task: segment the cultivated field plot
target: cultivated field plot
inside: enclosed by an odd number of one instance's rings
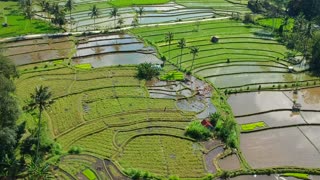
[[[189,70],[198,75],[208,80],[220,88],[232,90],[233,88],[252,89],[257,89],[259,85],[272,88],[281,87],[285,86],[290,87],[297,81],[309,81],[318,80],[318,78],[305,73],[290,73],[288,67],[293,65],[294,63],[287,60],[287,54],[291,52],[284,46],[280,44],[264,29],[260,26],[249,24],[243,24],[242,22],[230,20],[223,20],[215,21],[214,20],[204,22],[187,24],[142,28],[131,30],[133,33],[143,37],[146,41],[151,42],[157,46],[161,54],[168,59],[170,53],[170,61],[178,65],[178,60],[181,58],[182,69]],[[190,52],[189,47],[196,46],[200,50],[193,63],[193,56]],[[174,36],[169,49],[169,43],[165,41],[165,37],[168,32],[172,32]],[[185,38],[186,46],[182,49],[178,47],[178,43],[181,38]],[[218,42],[211,42],[212,37],[216,38]]]
[[[16,80],[17,92],[21,106],[25,105],[35,87],[41,85],[49,86],[53,94],[54,102],[45,112],[43,116],[48,125],[49,134],[56,142],[60,144],[63,150],[67,151],[81,147],[83,156],[77,158],[66,156],[62,161],[55,173],[56,177],[67,179],[78,178],[80,179],[89,174],[93,174],[99,179],[109,179],[107,171],[98,167],[104,167],[101,159],[109,159],[113,162],[120,162],[120,167],[112,166],[108,167],[113,169],[114,177],[123,177],[117,169],[135,168],[149,171],[161,176],[174,175],[189,178],[205,176],[206,172],[203,159],[203,147],[192,139],[185,136],[185,128],[192,120],[196,120],[196,112],[178,109],[175,99],[150,98],[145,81],[141,81],[135,78],[136,72],[136,66],[109,67],[85,70],[67,66],[64,62],[55,63],[55,62],[46,62],[39,64],[20,66],[21,74],[20,78]],[[26,115],[27,121],[30,116]]]
[[[291,91],[288,91],[284,93],[291,99],[294,100],[302,105],[301,109],[304,110],[315,110],[320,111],[320,88],[318,87],[316,88],[311,88],[299,90],[297,94],[295,94]]]
[[[319,150],[315,147],[319,147],[318,135],[316,133],[319,129],[316,127],[307,126],[305,127],[298,127],[276,129],[268,130],[245,134],[240,134],[241,145],[240,143],[241,149],[246,159],[253,168],[265,168],[269,167],[290,166],[316,168],[320,168],[320,155]],[[310,139],[312,143],[308,140]]]
[[[183,6],[170,2],[170,3],[158,5],[141,5],[144,9],[144,13],[138,17],[138,24],[155,24],[168,22],[172,22],[186,20],[194,20],[213,17],[214,14],[213,9],[207,7],[197,8],[187,8]],[[110,13],[113,8],[100,6],[97,4],[98,9],[99,7],[100,14],[95,21],[95,27],[94,24],[94,20],[88,15],[90,6],[85,10],[73,13],[72,16],[76,24],[72,27],[77,31],[91,30],[95,28],[98,29],[105,29],[118,27],[123,26],[130,26],[134,23],[135,12],[139,7],[129,7],[119,8],[119,13],[117,18],[110,17]],[[119,17],[123,19],[123,24],[119,25],[118,22]],[[69,19],[69,16],[65,17]],[[71,26],[67,27],[71,29]]]
[[[278,127],[291,125],[300,124],[306,124],[305,120],[303,119],[299,113],[293,113],[290,111],[276,111],[278,112],[273,112],[256,115],[248,116],[237,118],[236,119],[239,125],[240,124],[246,124],[258,122],[263,121],[269,127]]]
[[[278,92],[265,91],[261,92],[253,92],[247,93],[233,94],[229,96],[228,102],[232,108],[235,116],[246,115],[264,112],[273,110],[282,109],[291,110],[293,103],[283,92]]]
[[[98,67],[119,65],[138,64],[148,62],[155,64],[161,64],[162,62],[155,56],[155,51],[152,47],[148,47],[134,37],[130,35],[124,34],[118,34],[114,35],[98,36],[93,36],[80,39],[76,47],[76,52],[73,57],[73,64],[90,64],[94,67]]]
[[[170,174],[175,174],[181,177],[203,177],[205,172],[202,157],[202,152],[198,149],[198,145],[190,141],[185,140],[178,138],[166,136],[144,136],[135,138],[127,144],[124,148],[123,154],[119,154],[119,162],[123,167],[128,168],[135,166],[140,169],[147,170],[161,175],[166,176]]]
[[[66,37],[61,38],[44,38],[31,40],[17,41],[8,43],[7,42],[5,46],[6,50],[4,55],[8,56],[16,65],[24,65],[32,63],[42,62],[50,60],[54,60],[68,58],[70,50],[74,48],[74,43],[70,38]]]

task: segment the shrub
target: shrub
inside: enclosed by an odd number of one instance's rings
[[[138,72],[137,76],[139,79],[143,79],[150,80],[154,77],[158,76],[160,74],[159,72],[159,68],[155,67],[150,63],[143,63],[138,65]]]
[[[259,92],[261,89],[261,85],[259,85],[258,88]]]
[[[244,17],[244,18],[243,22],[246,23],[254,23],[254,18],[250,13],[246,13]]]
[[[194,121],[189,124],[189,125],[186,129],[186,135],[187,135],[195,139],[200,140],[205,140],[212,136],[212,134],[209,129],[208,129],[201,124],[200,121]]]
[[[83,150],[82,149],[81,147],[73,146],[69,149],[68,153],[71,154],[81,154],[79,153]]]
[[[221,117],[221,115],[217,112],[216,112],[210,115],[210,122],[213,126],[217,126],[216,125],[218,121]]]
[[[139,169],[135,169],[129,168],[131,169],[125,169],[124,172],[127,176],[128,175],[131,179],[136,180],[142,179],[145,180],[160,180],[160,178],[151,173],[147,171],[137,170]]]

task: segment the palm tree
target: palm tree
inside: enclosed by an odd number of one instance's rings
[[[168,43],[169,47],[169,56],[168,60],[170,60],[170,55],[171,43],[174,37],[174,34],[172,32],[168,32],[165,36],[165,41]]]
[[[88,15],[92,16],[90,17],[94,19],[94,29],[96,29],[95,26],[95,20],[99,15],[99,9],[95,6],[97,5],[93,5],[93,6],[90,11],[91,11]]]
[[[51,7],[49,2],[46,2],[44,7],[44,11],[47,12],[47,18],[51,18],[49,17],[50,13],[50,9]]]
[[[193,45],[190,49],[190,54],[194,55],[193,56],[193,57],[191,68],[190,70],[191,72],[194,64],[195,57],[198,55],[199,51],[199,48],[194,46]]]
[[[118,21],[119,27],[121,27],[124,23],[124,19],[123,18],[119,18]]]
[[[117,16],[119,16],[118,8],[114,7],[113,8],[110,12],[109,14],[111,18],[114,18],[114,29],[116,26],[116,22]]]
[[[181,39],[180,39],[178,43],[178,47],[179,47],[181,52],[180,53],[180,62],[179,65],[180,63],[179,68],[181,68],[182,58],[182,54],[183,50],[186,46],[186,42],[184,38],[183,38]],[[178,66],[178,62],[177,60],[177,64]]]
[[[31,100],[29,104],[26,106],[27,110],[33,110],[37,109],[39,110],[38,129],[37,134],[37,138],[38,142],[37,143],[36,153],[37,159],[35,160],[39,160],[39,155],[40,139],[41,121],[42,112],[53,103],[53,100],[51,100],[51,96],[52,96],[51,92],[50,92],[48,87],[47,87],[39,86],[41,87],[36,87],[35,90],[34,94],[31,94]]]
[[[136,13],[139,17],[140,21],[141,24],[141,17],[144,13],[145,11],[143,7],[139,7],[136,11]]]
[[[66,5],[65,3],[65,7],[66,11],[69,11],[69,15],[70,27],[70,31],[72,31],[72,24],[71,17],[72,11],[75,7],[74,6],[74,1],[72,0],[67,0]]]

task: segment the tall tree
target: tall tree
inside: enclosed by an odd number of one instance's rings
[[[170,61],[171,46],[172,41],[174,37],[174,34],[171,32],[167,32],[169,33],[165,34],[165,40],[168,44],[169,45],[168,60]]]
[[[95,6],[97,5],[93,5],[91,9],[90,8],[90,13],[88,15],[92,16],[90,17],[94,19],[94,29],[96,29],[95,23],[95,19],[98,17],[99,17],[100,14],[99,9]]]
[[[73,0],[67,0],[66,5],[65,3],[65,8],[68,13],[69,11],[69,15],[70,27],[70,31],[72,31],[72,18],[71,13],[72,15],[72,11],[75,7],[75,4]]]
[[[313,39],[314,39],[312,50],[312,57],[310,63],[311,67],[315,73],[320,74],[320,33],[317,33],[315,34]]]
[[[111,18],[114,18],[114,28],[116,28],[116,24],[117,16],[119,16],[118,8],[114,7],[113,7],[109,14]]]
[[[15,86],[12,79],[18,76],[15,66],[9,59],[5,57],[1,54],[2,50],[0,48],[0,110],[0,143],[1,141],[0,150],[0,175],[6,176],[10,179],[16,179],[15,177],[20,169],[21,169],[19,164],[23,165],[16,158],[15,154],[15,150],[18,146],[18,143],[24,132],[24,126],[17,126],[16,122],[19,116],[19,112],[17,103],[14,97]]]
[[[121,16],[118,20],[119,27],[122,28],[120,27],[124,24],[124,20]]]
[[[53,103],[53,100],[51,100],[51,96],[52,96],[51,92],[50,92],[48,87],[41,86],[35,88],[35,92],[29,97],[31,97],[31,101],[29,103],[27,107],[28,110],[38,110],[39,112],[38,124],[37,137],[38,143],[37,141],[36,156],[36,162],[40,160],[39,150],[40,144],[40,140],[41,124],[41,120],[43,111]]]
[[[140,22],[141,24],[141,19],[142,15],[146,12],[145,11],[143,7],[138,7],[140,8],[136,9],[136,13],[139,17]]]
[[[184,38],[180,39],[178,42],[178,46],[180,49],[180,64],[178,61],[177,59],[177,64],[178,66],[178,62],[179,64],[179,68],[181,68],[182,60],[182,56],[183,50],[186,46],[186,42]]]
[[[193,56],[192,63],[190,70],[191,71],[192,71],[195,59],[195,58],[198,54],[199,52],[199,48],[194,46],[193,45],[190,49],[190,54],[194,55]]]

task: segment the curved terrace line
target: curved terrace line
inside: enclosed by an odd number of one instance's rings
[[[289,66],[285,64],[280,62],[273,59],[270,59],[268,60],[264,58],[253,60],[245,58],[238,58],[234,60],[233,60],[229,63],[230,65],[234,63],[248,63],[252,62],[252,63],[256,62],[258,63],[260,62],[265,63],[263,62],[268,63],[268,62],[278,64],[283,66],[281,67],[285,67]],[[194,70],[197,71],[197,69],[207,68],[207,66],[209,70],[211,66],[219,67],[219,65],[223,64],[227,64],[226,59],[218,59],[213,62],[206,62],[198,63],[195,65],[194,66]],[[251,65],[253,64],[249,64],[247,65]],[[234,65],[236,66],[238,64]],[[188,67],[190,67],[189,65]]]
[[[219,77],[222,76],[229,76],[243,74],[268,74],[273,73],[271,74],[282,73],[287,73],[289,72],[277,71],[258,71],[248,72],[244,71],[242,72],[228,73],[222,74],[218,74],[214,75],[202,76],[205,78]]]
[[[292,112],[292,108],[288,109],[274,109],[266,111],[265,111],[254,113],[242,115],[236,115],[233,117],[237,118],[241,118],[244,117],[253,116],[265,114],[275,112],[285,111],[289,111]],[[320,112],[320,108],[319,110],[309,109],[301,109],[300,112]]]
[[[320,128],[320,123],[311,123],[305,124],[305,123],[303,124],[299,124],[287,125],[281,126],[271,127],[267,127],[259,129],[252,130],[248,131],[241,131],[241,134],[245,134],[257,132],[270,130],[277,129],[281,129],[295,127],[300,128],[298,127],[305,126],[319,126]]]
[[[242,66],[250,68],[251,67],[270,67],[275,68],[288,70],[288,68],[286,67],[271,65],[266,65],[250,64],[234,64],[230,63],[230,65],[214,66],[214,65],[209,67],[205,67],[201,69],[197,68],[194,69],[196,70],[192,71],[196,73],[199,72],[206,70],[213,69],[226,68],[231,67]]]
[[[221,87],[218,88],[223,90],[225,89],[240,88],[244,88],[242,87],[257,85],[255,86],[262,85],[266,85],[281,84],[295,83],[297,82],[301,83],[302,82],[313,81],[317,81],[320,79],[311,79],[307,80],[299,81],[292,80],[294,81],[278,82],[267,82],[253,83],[245,84],[237,86]],[[270,88],[273,89],[277,89],[275,88]]]

